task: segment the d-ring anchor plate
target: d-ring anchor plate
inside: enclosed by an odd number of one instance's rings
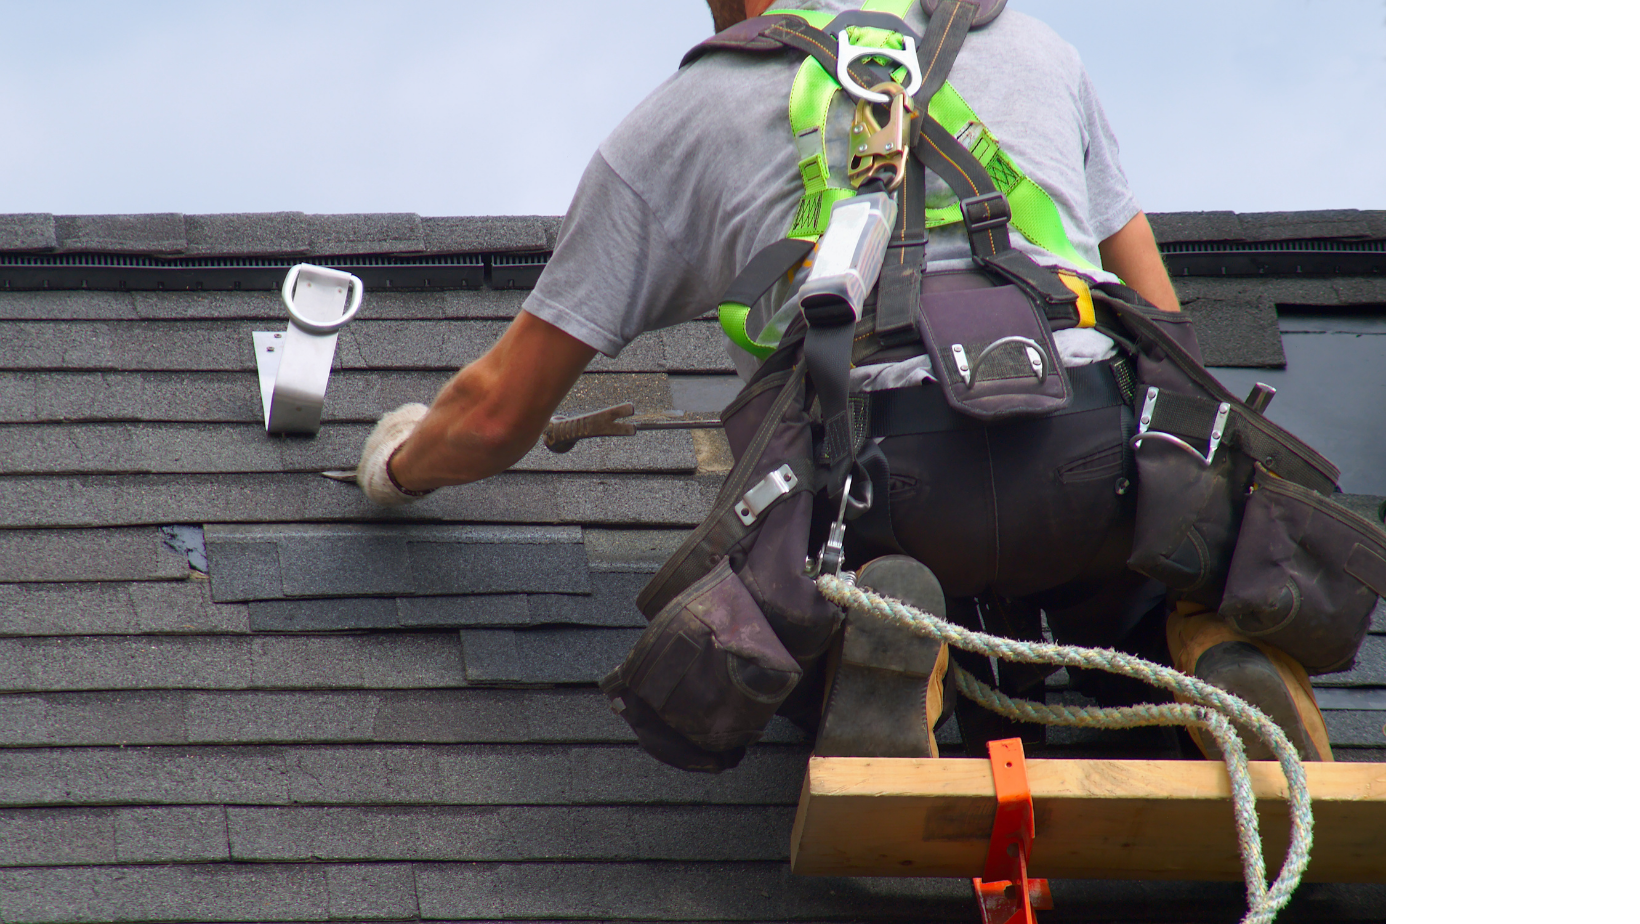
[[[281,292],[291,319],[284,332],[264,331],[252,332],[266,429],[269,434],[294,433],[317,434],[339,330],[354,318],[362,302],[364,285],[356,276],[339,270],[299,263],[288,271]]]

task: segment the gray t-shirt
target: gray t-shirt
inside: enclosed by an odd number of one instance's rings
[[[794,55],[712,53],[677,72],[645,99],[600,146],[585,172],[560,230],[557,248],[523,308],[610,357],[643,332],[693,319],[712,309],[735,276],[760,249],[786,235],[802,195],[797,149],[789,121],[789,95],[797,64]],[[1117,159],[1117,146],[1077,51],[1038,20],[1009,9],[991,23],[970,34],[948,78],[1023,172],[1049,193],[1058,207],[1071,246],[1097,267],[1099,242],[1123,227],[1139,211]],[[833,177],[846,176],[848,126],[854,107],[846,95],[832,105],[825,138]],[[927,253],[930,270],[968,265],[968,243],[959,226],[932,229]],[[803,281],[802,272],[754,308],[747,329],[757,336]],[[858,6],[860,0],[788,0],[775,7],[840,11]],[[946,184],[928,172],[928,202],[933,207],[955,201]],[[1059,261],[1013,232],[1012,243],[1046,265]],[[752,357],[730,344],[729,352],[744,376],[756,365]],[[921,32],[928,19],[915,2],[906,21]]]

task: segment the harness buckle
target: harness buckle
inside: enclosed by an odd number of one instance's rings
[[[1011,219],[1011,207],[1005,195],[999,190],[977,196],[959,200],[959,206],[970,235],[975,234],[1008,224]]]

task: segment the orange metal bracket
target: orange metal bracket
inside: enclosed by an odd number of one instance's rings
[[[973,885],[985,924],[1036,924],[1035,910],[1052,910],[1052,901],[1047,880],[1028,878],[1027,865],[1034,838],[1034,812],[1027,779],[1022,743],[1019,738],[987,742],[996,792],[997,808],[983,877],[973,879]]]

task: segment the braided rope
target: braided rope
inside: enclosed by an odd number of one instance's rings
[[[1162,725],[1196,726],[1211,733],[1223,753],[1231,784],[1231,798],[1250,910],[1242,924],[1268,924],[1289,901],[1307,866],[1313,842],[1313,814],[1304,769],[1297,752],[1278,725],[1250,703],[1186,674],[1114,650],[1020,641],[972,631],[908,605],[861,588],[835,575],[822,575],[815,581],[822,595],[842,608],[867,612],[924,637],[934,638],[968,651],[1015,662],[1049,664],[1107,671],[1134,678],[1185,697],[1193,702],[1112,708],[1065,707],[1015,699],[996,691],[956,665],[951,665],[959,691],[988,709],[1009,717],[1038,723],[1115,729]],[[1291,832],[1288,852],[1276,880],[1267,886],[1255,804],[1245,750],[1231,720],[1251,729],[1276,755],[1288,785]]]

